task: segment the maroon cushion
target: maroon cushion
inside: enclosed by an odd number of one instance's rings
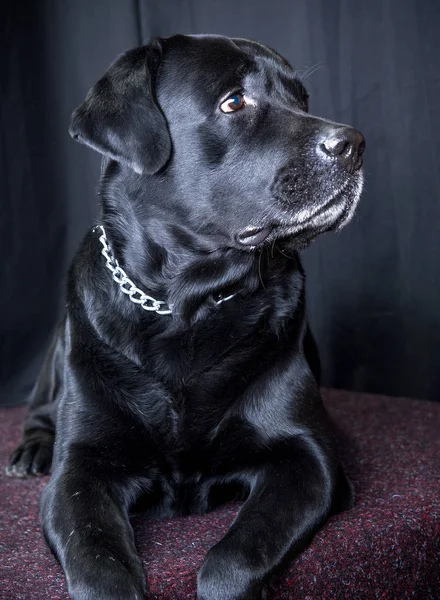
[[[310,546],[272,585],[270,599],[320,600],[407,599],[432,600],[440,598],[440,404],[333,391],[323,393],[326,405],[340,428],[339,441],[341,458],[357,492],[356,508],[335,517],[321,530]],[[0,598],[6,600],[67,599],[66,585],[61,569],[43,542],[39,524],[38,500],[47,479],[9,479],[2,472],[0,476]],[[149,581],[150,597],[160,600],[195,599],[196,572],[207,550],[223,536],[237,511],[238,505],[229,505],[208,515],[150,522],[140,517],[133,519],[137,543]],[[8,455],[19,441],[25,407],[0,410],[0,462],[2,470]]]

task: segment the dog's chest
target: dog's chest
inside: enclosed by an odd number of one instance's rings
[[[186,429],[211,423],[218,423],[225,411],[230,407],[245,388],[249,379],[261,360],[260,342],[243,340],[235,331],[226,330],[203,333],[197,331],[184,334],[170,339],[156,340],[154,344],[147,344],[143,350],[142,362],[145,366],[145,371],[163,384],[170,393],[175,414],[181,426]]]
[[[253,326],[250,336],[248,327],[239,321],[235,320],[220,327],[212,327],[208,330],[197,327],[184,334],[166,338],[158,338],[146,343],[142,361],[145,365],[145,372],[163,386],[164,394],[167,398],[167,408],[157,417],[166,419],[166,436],[162,435],[163,423],[158,422],[156,429],[161,437],[159,443],[177,471],[189,476],[197,471],[204,473],[222,470],[224,461],[229,460],[228,470],[249,452],[248,438],[251,426],[242,409],[246,399],[247,390],[254,380],[261,375],[276,358],[277,353],[270,335],[262,329]]]

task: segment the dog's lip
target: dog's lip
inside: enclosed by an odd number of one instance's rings
[[[281,219],[276,219],[268,225],[258,227],[253,225],[250,225],[240,233],[236,235],[236,241],[241,245],[253,249],[267,241],[272,242],[278,237],[287,237],[299,235],[305,230],[314,225],[314,221],[336,209],[337,213],[331,218],[329,224],[329,230],[331,229],[333,221],[338,220],[347,207],[347,202],[351,203],[346,197],[346,193],[350,186],[350,180],[347,180],[317,208],[314,212],[310,212],[305,219],[297,221],[296,219],[290,222],[287,214]],[[323,223],[321,221],[319,228],[321,232]]]
[[[344,215],[350,214],[352,207],[356,208],[362,189],[362,177],[357,185],[357,191],[355,190],[347,197],[346,193],[350,188],[350,181],[347,181],[328,198],[325,202],[320,205],[316,211],[312,212],[303,220],[290,222],[286,219],[274,226],[273,230],[277,232],[280,237],[294,237],[301,234],[305,231],[315,228],[319,234],[325,231],[340,230],[340,225],[335,230],[335,223],[342,221],[345,225],[345,220]]]
[[[237,240],[240,244],[248,246],[254,246],[259,244],[266,240],[272,231],[273,227],[262,227],[248,226],[245,230],[237,235]]]

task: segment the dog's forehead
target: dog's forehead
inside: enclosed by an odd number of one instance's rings
[[[216,98],[223,93],[235,91],[246,80],[260,86],[270,93],[274,87],[288,89],[294,96],[302,96],[305,92],[301,83],[295,76],[295,72],[286,60],[276,52],[261,44],[243,39],[209,35],[189,36],[178,35],[166,40],[166,50],[163,67],[163,71],[166,87],[172,86],[175,92],[179,90],[183,96],[190,90],[192,94],[199,86],[203,87],[204,94]]]
[[[247,74],[256,69],[256,64],[254,59],[235,45],[231,39],[225,37],[209,36],[188,36],[178,35],[167,39],[165,47],[166,49],[161,72],[161,78],[174,83],[177,77],[180,81],[181,86],[195,85],[202,84],[204,88],[217,87],[217,83],[224,83],[230,80],[236,80],[243,79]]]

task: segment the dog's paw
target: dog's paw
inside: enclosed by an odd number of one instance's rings
[[[53,435],[47,432],[41,432],[23,441],[10,456],[8,464],[6,468],[6,475],[13,477],[25,477],[29,475],[40,476],[50,473],[53,451]]]
[[[99,558],[104,560],[99,564],[97,557],[94,564],[89,562],[83,565],[81,572],[76,573],[74,568],[68,576],[69,586],[68,584],[70,600],[144,600],[147,590],[146,580],[139,559],[134,560],[131,565],[131,569],[127,568],[121,563],[113,560],[109,565],[103,555]]]
[[[143,590],[138,588],[128,581],[122,582],[118,585],[114,585],[108,586],[104,585],[97,587],[96,585],[92,586],[82,585],[77,586],[69,590],[69,595],[72,600],[143,600],[145,597]]]
[[[209,551],[201,568],[198,573],[197,600],[265,600],[267,590],[255,576],[251,569],[247,568],[240,568],[234,560],[234,556],[221,556],[221,553],[216,551],[216,546]]]

